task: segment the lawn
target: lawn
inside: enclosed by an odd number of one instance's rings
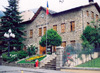
[[[38,60],[39,62],[45,58],[46,56],[45,54],[44,56],[39,58],[39,56],[33,56],[29,58],[22,60],[16,63],[31,63],[29,64],[34,63],[35,63],[35,60]],[[27,60],[31,59],[33,58],[33,60],[29,61]]]
[[[89,67],[96,68],[100,68],[100,57],[95,59],[94,59],[83,64],[76,66],[77,67]]]

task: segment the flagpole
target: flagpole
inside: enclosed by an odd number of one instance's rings
[[[46,15],[46,55],[47,53],[47,13]]]
[[[48,2],[47,0],[47,4],[46,13],[46,55],[47,53],[47,46],[48,48],[47,40],[47,36],[48,24],[47,18],[48,18],[49,11],[48,7],[49,8]]]

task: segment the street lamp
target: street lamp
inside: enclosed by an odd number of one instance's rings
[[[59,0],[59,2],[63,3],[65,1],[63,0]]]
[[[8,58],[10,55],[9,53],[10,49],[10,41],[11,37],[14,38],[15,38],[15,34],[13,34],[11,29],[9,29],[7,34],[6,32],[4,35],[4,38],[5,36],[8,40]]]

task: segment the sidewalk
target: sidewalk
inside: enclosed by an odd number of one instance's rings
[[[73,72],[65,72],[53,70],[42,69],[38,69],[26,68],[19,67],[7,66],[0,66],[0,73],[75,73]]]
[[[84,67],[76,67],[68,68],[70,67],[64,68],[64,66],[61,70],[61,71],[66,72],[81,73],[100,73],[100,68],[90,68],[86,67],[88,68]]]
[[[67,70],[64,69],[60,70],[64,72],[68,72],[79,73],[100,73],[100,71],[90,70],[77,70],[65,69]]]

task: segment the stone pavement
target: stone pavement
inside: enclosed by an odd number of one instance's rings
[[[65,72],[53,70],[42,69],[38,69],[26,68],[19,67],[7,66],[0,66],[0,73],[75,73],[73,72]]]

